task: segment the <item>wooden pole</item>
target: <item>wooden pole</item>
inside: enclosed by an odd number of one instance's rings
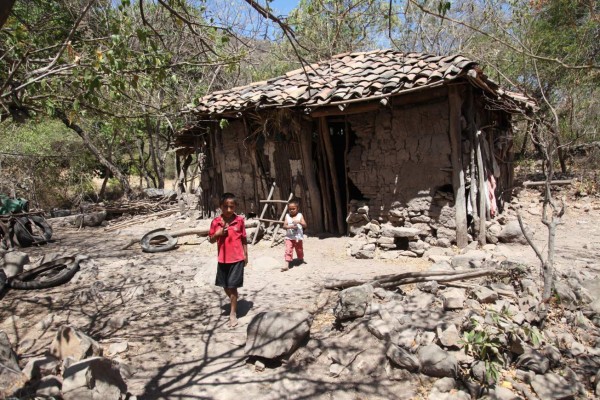
[[[457,247],[461,248],[467,247],[468,242],[465,191],[465,183],[464,172],[462,164],[462,143],[461,124],[460,120],[461,114],[462,99],[457,86],[449,86],[449,130],[451,146],[451,159],[453,171],[452,176],[452,182],[454,191],[456,222]]]
[[[302,129],[306,124],[301,124],[300,130],[298,133],[302,157],[302,162],[304,174],[308,188],[308,193],[307,197],[309,204],[306,205],[310,207],[311,227],[315,232],[322,232],[324,228],[323,219],[322,198],[313,166],[312,143],[312,129]]]
[[[481,144],[482,138],[481,139],[482,131],[477,131],[476,138],[476,143],[477,147],[476,151],[477,157],[479,192],[480,197],[479,204],[479,232],[478,241],[481,246],[486,245],[486,215],[487,217],[486,208],[486,204],[488,200],[485,188],[486,182],[485,173],[485,169],[483,161]]]
[[[327,174],[327,169],[325,165],[325,153],[323,147],[323,139],[322,141],[320,133],[318,136],[319,137],[317,150],[318,154],[317,157],[318,175],[320,186],[322,190],[322,196],[321,200],[324,217],[324,227],[326,232],[332,232],[333,228],[333,221],[331,213],[331,197],[330,190],[331,186],[329,180],[329,174]]]
[[[336,208],[337,226],[337,231],[340,235],[344,233],[344,218],[342,210],[342,203],[340,193],[340,187],[335,162],[334,153],[326,117],[320,117],[320,129],[323,140],[329,166],[330,173],[332,180],[333,189]]]

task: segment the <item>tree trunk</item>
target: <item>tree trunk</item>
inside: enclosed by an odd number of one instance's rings
[[[0,28],[2,28],[8,18],[9,15],[12,9],[15,2],[15,0],[0,0]]]
[[[78,125],[69,120],[66,115],[62,110],[57,110],[57,115],[62,122],[70,129],[76,132],[81,138],[84,144],[102,165],[109,169],[113,176],[117,178],[123,187],[124,192],[127,197],[131,197],[132,191],[127,178],[119,169],[100,153],[99,149],[95,146],[85,131]]]

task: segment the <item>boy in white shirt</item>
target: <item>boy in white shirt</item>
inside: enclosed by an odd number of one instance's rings
[[[303,249],[303,232],[307,225],[302,215],[299,211],[299,201],[294,199],[288,202],[288,212],[286,215],[283,227],[286,231],[285,242],[285,265],[280,271],[285,271],[289,270],[290,264],[293,258],[293,251],[295,249],[298,260],[302,264],[304,256]]]

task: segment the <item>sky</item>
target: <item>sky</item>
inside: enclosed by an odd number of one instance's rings
[[[270,4],[271,8],[278,12],[274,13],[277,15],[287,15],[299,2],[299,0],[273,0]]]

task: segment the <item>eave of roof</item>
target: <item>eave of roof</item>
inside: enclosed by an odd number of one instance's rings
[[[496,96],[513,96],[510,92],[500,91],[498,86],[478,70],[477,63],[460,55],[440,56],[422,53],[403,53],[392,50],[376,50],[368,52],[346,53],[335,56],[329,60],[312,64],[278,77],[248,85],[211,93],[200,99],[200,105],[192,111],[202,115],[222,116],[241,113],[249,109],[301,107],[305,109],[313,109],[324,106],[374,100],[440,85],[465,77],[475,85]],[[524,97],[516,94],[514,100],[519,103]]]

